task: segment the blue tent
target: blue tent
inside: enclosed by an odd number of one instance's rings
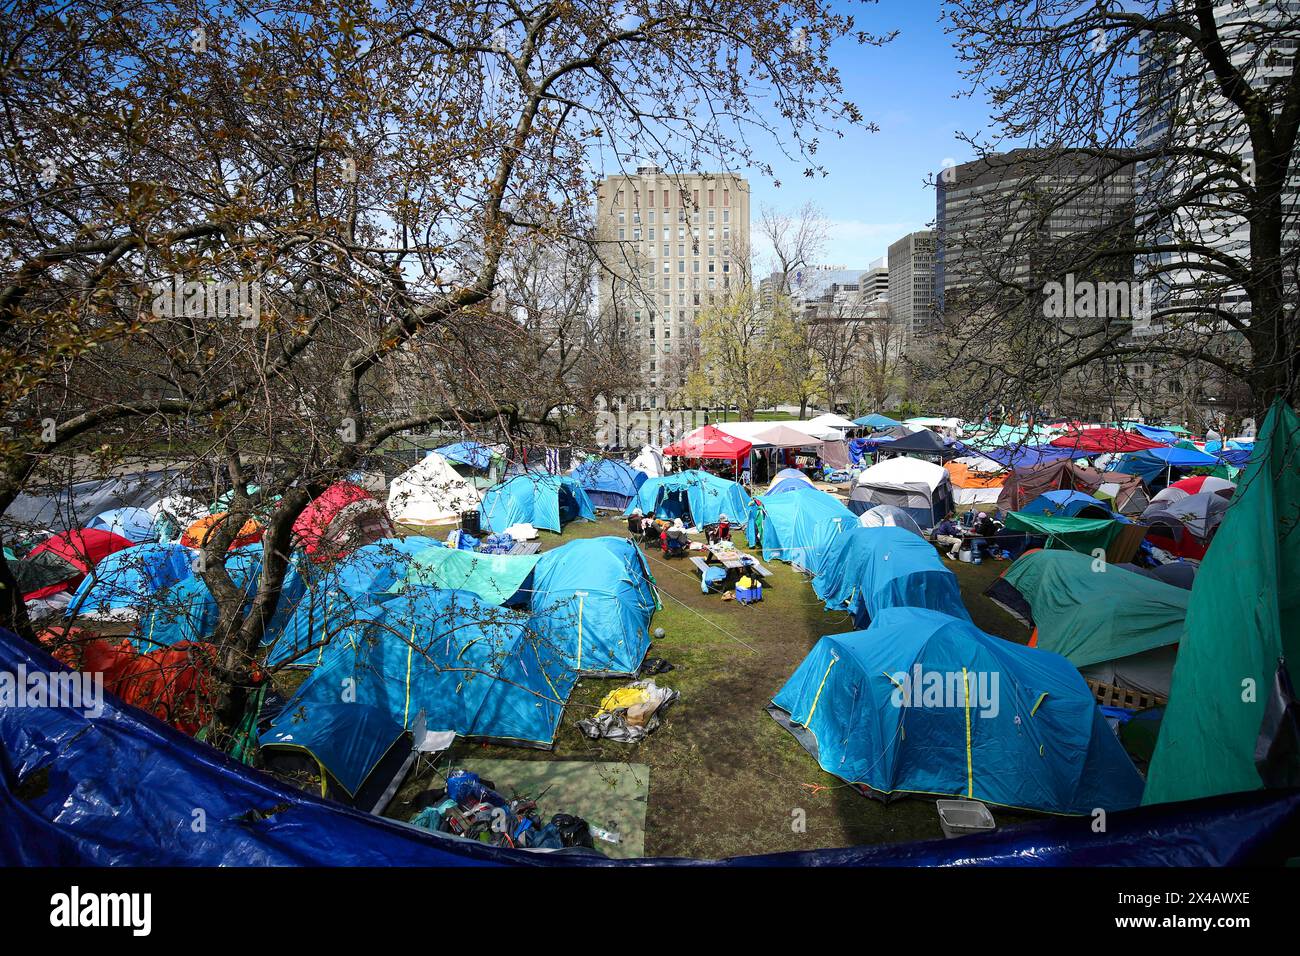
[[[958,840],[935,840],[771,854],[716,860],[618,860],[579,852],[529,853],[468,841],[458,841],[328,801],[238,762],[106,693],[102,709],[0,707],[0,847],[2,866],[566,866],[643,867],[649,862],[665,866],[989,866],[1148,865],[1279,865],[1296,852],[1292,835],[1300,818],[1300,792],[1258,791],[1137,809],[1109,815],[1105,832],[1097,833],[1073,820],[1048,819]],[[46,652],[0,629],[0,673],[67,673]],[[207,826],[178,841],[175,821],[190,819],[196,806],[206,810]],[[147,768],[149,786],[122,768]],[[249,808],[277,808],[250,823]]]
[[[292,661],[304,664],[319,663],[333,635],[362,609],[390,597],[389,589],[404,579],[413,556],[434,547],[441,547],[442,543],[431,537],[411,536],[406,538],[384,538],[361,547],[336,562],[308,567],[301,592],[281,626],[268,636],[267,663],[274,664]],[[314,644],[318,645],[313,653],[303,656]]]
[[[1124,454],[1109,463],[1106,471],[1116,471],[1139,476],[1148,483],[1170,468],[1181,469],[1218,466],[1219,461],[1216,457],[1190,448],[1176,447],[1153,448]]]
[[[1132,429],[1142,436],[1151,440],[1165,443],[1169,445],[1173,445],[1180,439],[1175,433],[1158,427],[1136,424],[1132,424]]]
[[[580,463],[571,474],[586,492],[596,508],[623,510],[636,495],[639,488],[647,479],[646,474],[619,460],[593,458]]]
[[[1056,490],[1043,493],[1032,500],[1021,509],[1022,514],[1039,514],[1047,516],[1098,518],[1115,518],[1112,509],[1104,502],[1088,494],[1071,490]]]
[[[78,588],[67,610],[68,615],[106,615],[116,610],[146,607],[157,592],[191,578],[196,552],[178,544],[146,543],[112,553],[99,562]]]
[[[774,476],[768,486],[767,494],[773,494],[793,491],[803,488],[813,487],[811,480],[801,470],[794,468],[784,468]]]
[[[486,491],[482,500],[483,521],[492,532],[501,533],[514,524],[527,523],[537,528],[559,533],[564,523],[576,519],[595,520],[595,511],[591,500],[578,482],[571,476],[563,476],[537,472],[528,472],[510,478]]]
[[[656,478],[651,478],[641,485],[636,497],[623,513],[628,516],[636,510],[662,518],[669,519],[680,517],[689,525],[702,526],[716,524],[724,513],[734,526],[747,520],[751,498],[739,484],[701,470],[687,470]]]
[[[261,740],[285,745],[284,734],[303,735],[321,749],[312,752],[339,782],[365,780],[384,741],[358,731],[364,725],[379,730],[373,712],[358,708],[353,721],[340,720],[339,703],[364,705],[388,716],[384,725],[412,729],[422,711],[428,731],[452,731],[461,736],[549,747],[576,678],[559,654],[529,630],[522,615],[485,604],[467,592],[415,586],[385,602],[362,609],[334,641],[324,661],[310,674]],[[328,734],[316,728],[319,720],[332,728]]]
[[[629,540],[612,537],[575,540],[542,555],[534,569],[531,626],[550,647],[559,651],[568,667],[574,672],[607,674],[635,674],[650,646],[649,622],[659,605],[653,577],[640,550]]]
[[[104,530],[128,539],[136,543],[155,541],[159,538],[154,519],[145,508],[125,507],[102,512],[96,515],[87,523],[86,528]]]
[[[1055,446],[1050,444],[1030,445],[1016,445],[999,448],[977,448],[958,441],[952,446],[965,454],[974,455],[981,455],[997,462],[1008,468],[1030,468],[1046,463],[1067,459],[1076,459],[1092,457],[1094,453],[1083,449]]]
[[[908,794],[961,796],[1007,807],[1080,815],[1132,808],[1140,803],[1144,782],[1107,723],[1082,675],[1062,656],[989,636],[970,623],[930,609],[897,607],[880,612],[868,630],[823,637],[775,697],[770,712],[813,754],[823,769],[884,800]]]
[[[813,588],[828,610],[849,609],[857,627],[864,627],[885,609],[893,607],[929,608],[963,620],[969,620],[956,576],[944,566],[934,546],[907,529],[893,526],[875,527],[852,526],[832,539],[813,568]]]
[[[876,429],[886,429],[901,425],[902,423],[877,413],[872,413],[853,420],[858,426]]]
[[[407,730],[384,709],[366,704],[337,702],[313,704],[295,719],[286,717],[262,735],[259,741],[261,749],[269,754],[277,750],[299,751],[310,755],[320,769],[322,796],[326,795],[330,776],[352,798],[359,792],[372,771],[402,739]]]
[[[468,441],[462,441],[438,447],[435,451],[451,462],[458,464],[465,465],[477,470],[486,470],[491,466],[492,452],[489,447],[478,442]]]
[[[210,639],[219,621],[219,611],[215,600],[201,576],[197,573],[157,593],[147,614],[142,617],[131,639],[143,652],[185,641],[202,641]],[[244,593],[247,612],[258,589],[262,568],[262,544],[253,544],[229,551],[225,563],[233,585]],[[265,629],[266,640],[271,641],[292,617],[298,603],[306,592],[304,577],[299,570],[299,555],[295,554],[285,572],[281,596],[275,613]]]
[[[762,547],[764,560],[782,560],[810,570],[817,563],[833,537],[841,531],[857,524],[857,517],[835,497],[801,482],[786,482],[797,486],[788,493],[772,492],[756,500],[762,511]],[[746,530],[750,548],[757,544],[757,509],[750,512]]]

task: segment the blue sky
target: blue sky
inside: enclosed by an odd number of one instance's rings
[[[773,163],[782,186],[774,189],[771,180],[751,171],[752,214],[756,223],[763,204],[792,213],[808,199],[817,203],[831,222],[823,261],[856,269],[885,254],[888,244],[934,220],[935,193],[924,181],[947,160],[964,162],[972,158],[955,136],[955,131],[977,132],[987,126],[988,109],[982,98],[954,99],[954,93],[965,90],[952,46],[939,21],[940,4],[934,0],[883,0],[875,5],[851,4],[851,11],[862,28],[878,35],[897,28],[899,35],[893,42],[877,49],[845,41],[833,50],[833,60],[842,72],[847,97],[858,105],[866,119],[881,127],[877,134],[853,128],[841,139],[824,139],[817,155],[828,176],[810,180],[801,175],[802,165],[783,161],[778,150],[763,142],[754,144],[766,160]],[[755,236],[755,268],[764,271],[767,254]]]

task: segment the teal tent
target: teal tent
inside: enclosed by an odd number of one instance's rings
[[[857,627],[863,627],[885,609],[892,607],[919,607],[932,609],[969,621],[956,576],[944,566],[934,546],[907,529],[894,526],[873,527],[851,526],[831,539],[813,568],[813,588],[828,610],[849,610]]]
[[[827,547],[835,534],[857,524],[857,517],[838,499],[808,484],[787,482],[796,486],[789,492],[774,491],[755,500],[763,512],[762,548],[764,560],[782,560],[810,570],[820,562],[820,553]],[[747,527],[749,545],[752,549],[757,543],[757,521],[752,510]]]
[[[499,533],[516,524],[530,524],[537,528],[559,533],[564,523],[576,519],[595,520],[595,511],[592,502],[577,480],[570,476],[553,475],[539,472],[526,472],[512,477],[486,491],[482,500],[482,512],[484,523],[491,531]]]
[[[982,632],[970,622],[928,609],[899,607],[883,610],[867,630],[823,637],[774,698],[769,713],[805,746],[823,769],[884,801],[907,794],[960,796],[1006,807],[1080,815],[1131,808],[1141,800],[1143,781],[1102,715],[1087,684],[1070,663],[1058,655],[1018,645]]]
[[[1091,555],[1095,550],[1105,551],[1120,533],[1124,526],[1117,520],[1097,518],[1078,518],[1041,514],[1035,515],[1020,511],[1007,514],[1004,524],[1006,531],[1019,531],[1031,536],[1043,536],[1046,548],[1069,550]]]
[[[1266,773],[1271,786],[1295,786],[1300,779],[1294,738],[1288,740],[1283,728],[1284,682],[1300,688],[1300,537],[1300,416],[1279,398],[1266,416],[1252,457],[1193,584],[1169,702],[1150,767],[1146,803],[1158,803],[1261,788]]]
[[[356,620],[342,631],[322,663],[308,676],[262,740],[283,744],[285,733],[311,741],[316,758],[328,756],[331,773],[341,782],[365,779],[386,742],[378,732],[375,710],[388,717],[383,726],[413,730],[421,713],[429,732],[449,731],[464,737],[549,748],[575,679],[563,660],[526,627],[525,619],[515,612],[486,605],[467,592],[416,587],[357,613]],[[353,720],[340,719],[339,704],[356,705]],[[377,728],[370,734],[357,732],[366,727]],[[322,722],[330,727],[326,734],[317,725]]]
[[[529,623],[548,647],[560,655],[568,667],[577,672],[597,674],[635,674],[650,645],[649,625],[652,615],[660,607],[653,578],[638,547],[629,540],[612,537],[575,540],[540,556],[533,573],[532,615]]]
[[[902,424],[902,423],[877,413],[873,413],[854,419],[854,424],[863,427],[879,430],[896,427]]]
[[[541,555],[519,555],[487,554],[446,547],[432,547],[414,555],[403,581],[392,586],[393,591],[412,586],[430,586],[471,592],[488,604],[499,605],[527,603],[529,596],[525,588]]]
[[[624,513],[629,515],[636,511],[666,519],[682,518],[688,526],[692,524],[699,527],[718,523],[720,516],[725,514],[734,527],[748,520],[751,499],[739,484],[701,470],[687,470],[658,478],[651,478],[642,485]]]
[[[1090,678],[1167,697],[1177,643],[1181,637],[1190,595],[1189,590],[1070,551],[1036,550],[1019,557],[985,593],[1033,630],[1031,645],[1063,655]]]

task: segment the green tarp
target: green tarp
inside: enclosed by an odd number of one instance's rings
[[[1005,518],[1005,528],[1009,531],[1018,531],[1033,535],[1047,536],[1047,548],[1073,551],[1090,555],[1097,549],[1105,551],[1121,530],[1121,523],[1108,519],[1087,519],[1025,514],[1021,512],[1011,512]]]
[[[1246,468],[1229,509],[1202,564],[1192,589],[1185,630],[1174,672],[1170,701],[1151,763],[1144,803],[1159,803],[1261,788],[1262,783],[1253,758],[1280,657],[1287,660],[1292,686],[1300,686],[1300,496],[1300,418],[1281,399],[1273,404],[1261,430],[1254,458]]]
[[[1003,574],[1002,581],[1015,588],[1031,608],[1039,648],[1061,654],[1077,667],[1109,661],[1180,642],[1191,592],[1078,553],[1046,550],[1031,552],[1018,559]]]
[[[485,554],[443,547],[433,547],[416,554],[412,559],[405,580],[390,588],[394,592],[410,586],[427,585],[446,590],[459,590],[472,592],[488,604],[502,605],[518,592],[530,576],[540,556],[516,556]]]

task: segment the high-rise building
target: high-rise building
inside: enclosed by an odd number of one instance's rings
[[[603,313],[613,316],[629,336],[640,343],[641,371],[645,386],[642,393],[627,397],[633,408],[664,408],[684,383],[685,367],[679,358],[697,332],[700,311],[728,292],[749,283],[750,194],[747,179],[731,173],[674,174],[646,164],[633,175],[608,176],[598,186],[596,226],[600,259],[599,304]]]
[[[889,246],[887,256],[887,272],[889,311],[893,320],[900,325],[908,339],[927,334],[934,326],[935,264],[935,232],[927,230],[910,233]]]
[[[868,302],[889,298],[889,273],[887,257],[882,257],[871,263],[868,269],[860,274],[858,284],[863,301]]]
[[[1051,152],[1035,149],[1016,149],[944,169],[936,176],[935,269],[936,309],[942,313],[952,305],[953,296],[967,290],[994,290],[1010,282],[1029,290],[1061,260],[1096,243],[1113,240],[1121,231],[1131,228],[1133,203],[1132,165],[1115,168],[1115,161],[1096,159],[1080,151]]]

